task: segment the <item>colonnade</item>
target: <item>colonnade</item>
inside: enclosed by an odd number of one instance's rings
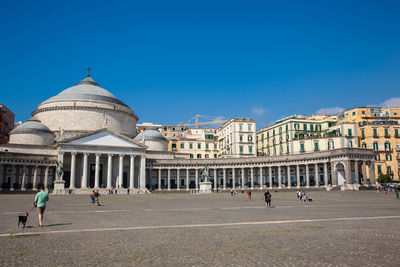
[[[0,163],[0,188],[13,190],[17,189],[24,190],[37,190],[39,185],[44,185],[45,189],[52,185],[53,181],[55,178],[54,172],[55,167],[51,165],[46,164],[24,163]]]
[[[70,160],[69,164],[70,174],[70,184],[69,189],[75,189],[77,188],[86,189],[91,187],[89,183],[89,158],[94,158],[95,167],[94,172],[94,184],[93,188],[100,188],[100,163],[103,156],[105,156],[107,160],[106,182],[105,187],[108,188],[135,188],[135,174],[137,173],[138,180],[137,184],[139,188],[145,188],[145,170],[146,158],[142,155],[137,155],[131,154],[127,155],[123,154],[106,154],[82,152],[80,153],[76,152],[59,152],[59,160],[62,161],[65,166],[65,154],[70,154]],[[123,180],[124,170],[124,161],[127,157],[129,160],[129,183],[124,184]],[[77,154],[81,154],[81,175],[80,186],[77,186]],[[135,158],[138,158],[139,162],[139,169],[135,170]],[[117,166],[113,166],[113,159],[117,159],[118,163]],[[118,171],[116,176],[113,176],[113,167]]]
[[[341,171],[338,167],[342,163],[345,180],[345,184],[366,184],[369,179],[371,184],[375,184],[374,168],[373,161],[353,160],[347,160],[345,161],[330,161],[307,163],[303,163],[264,165],[253,166],[249,165],[241,166],[209,166],[210,172],[209,180],[213,183],[214,190],[237,189],[264,189],[301,188],[338,186],[338,177],[337,173]],[[199,189],[201,173],[203,166],[160,166],[161,164],[152,164],[149,168],[149,186],[155,189],[162,190],[182,190]],[[367,174],[366,168],[369,164],[369,171]],[[175,179],[175,183],[171,183],[171,179]],[[361,174],[359,171],[361,163]],[[363,181],[361,183],[361,177],[363,177]]]

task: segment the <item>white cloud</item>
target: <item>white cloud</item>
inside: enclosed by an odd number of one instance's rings
[[[400,97],[394,97],[392,98],[391,98],[380,104],[379,106],[386,107],[400,107]]]
[[[334,107],[330,108],[324,108],[320,109],[315,113],[318,115],[334,115],[338,114],[344,110],[343,108],[339,107]]]
[[[260,116],[266,113],[268,111],[264,109],[265,108],[259,107],[253,107],[251,113],[255,116]]]

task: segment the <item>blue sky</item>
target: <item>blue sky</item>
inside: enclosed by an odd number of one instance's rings
[[[349,108],[359,106],[380,105],[388,101],[397,106],[400,102],[400,1],[134,1],[2,1],[0,11],[0,70],[1,102],[16,113],[16,120],[26,121],[38,104],[68,87],[72,86],[85,77],[87,67],[91,67],[93,79],[131,107],[143,122],[170,124],[186,122],[197,113],[217,117],[250,117],[257,121],[258,129],[280,118],[293,114],[314,114],[322,109]]]

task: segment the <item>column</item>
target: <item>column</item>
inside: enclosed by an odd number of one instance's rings
[[[77,153],[76,152],[72,152],[71,155],[71,163],[70,180],[70,189],[75,189],[76,169],[76,157]]]
[[[177,173],[176,181],[177,187],[178,192],[180,189],[180,170],[178,167],[176,174]]]
[[[269,189],[272,189],[273,188],[272,181],[272,166],[270,166],[268,172],[269,170]]]
[[[300,179],[300,165],[296,165],[296,176],[297,188],[300,188],[300,182],[301,184]]]
[[[99,181],[100,165],[100,154],[96,154],[95,163],[95,181],[94,188],[99,188]]]
[[[281,171],[281,166],[278,166],[278,188],[281,189],[282,187]]]
[[[324,181],[325,187],[328,187],[328,180],[329,182],[328,177],[328,169],[327,162],[325,162],[324,165]]]
[[[160,167],[158,170],[158,190],[161,190],[161,177],[162,171]]]
[[[364,160],[362,163],[362,170],[363,180],[363,184],[366,185],[367,183],[367,174],[366,167],[366,163]]]
[[[189,169],[186,169],[186,189],[188,192],[189,188]]]
[[[235,183],[236,185],[235,176],[235,168],[232,168],[232,188],[235,189]]]
[[[113,156],[112,154],[108,154],[108,158],[107,175],[107,187],[108,189],[112,188],[112,156]]]
[[[244,168],[241,168],[241,186],[243,190],[245,187],[245,183],[244,172]]]
[[[129,183],[129,188],[132,189],[134,188],[134,161],[135,157],[134,155],[130,155],[130,171],[129,180],[130,178]]]
[[[167,172],[168,170],[167,179],[167,189],[170,190],[171,190],[170,181],[170,171],[171,171],[169,167],[168,169]]]
[[[372,161],[371,160],[370,167],[370,177],[369,175],[370,182],[372,186],[376,185],[376,181],[375,172],[374,162]]]
[[[223,168],[223,189],[226,189],[226,168]]]
[[[21,190],[26,190],[26,185],[25,185],[27,178],[27,166],[25,165],[23,165],[22,179],[21,184]]]
[[[310,182],[309,169],[309,165],[307,164],[305,165],[306,169],[306,188],[309,188],[310,186]]]
[[[345,167],[345,181],[346,185],[348,185],[352,184],[351,173],[351,161],[345,161],[344,165]]]
[[[196,190],[199,190],[199,184],[198,177],[199,179],[198,174],[198,169],[195,169],[195,184]]]
[[[359,169],[358,162],[356,161],[354,162],[355,178],[355,184],[359,185],[360,184],[359,173]]]
[[[48,188],[48,178],[49,166],[46,166],[45,171],[44,186],[47,191]]]
[[[119,165],[118,172],[119,170],[118,175],[118,186],[119,188],[123,188],[123,159],[124,155],[120,154],[119,157]]]
[[[332,186],[336,186],[337,184],[337,172],[335,164],[335,162],[331,162],[331,168],[332,182]]]
[[[36,166],[34,167],[33,180],[33,190],[37,190],[37,175],[38,167]]]
[[[4,171],[3,164],[0,164],[0,190],[4,189],[3,188],[3,183],[5,179],[4,180],[5,175],[4,177]]]
[[[251,189],[254,189],[254,168],[253,167],[250,169],[251,173]]]
[[[315,168],[314,166],[315,171],[314,175],[315,179],[314,177],[315,183],[315,187],[318,188],[319,186],[319,175],[318,164],[315,164]]]
[[[83,160],[83,172],[82,179],[81,188],[87,188],[87,183],[88,167],[88,155],[89,155],[88,153],[84,153]]]
[[[287,177],[288,187],[290,190],[291,186],[291,177],[290,170],[290,166],[287,166]]]
[[[140,161],[140,182],[140,188],[145,189],[146,187],[146,158],[143,156],[141,156]]]
[[[217,188],[218,180],[218,176],[217,169],[214,169],[214,187],[215,191]]]
[[[263,180],[263,168],[261,167],[259,167],[260,178],[259,181],[260,189],[263,189],[263,183],[264,185]]]

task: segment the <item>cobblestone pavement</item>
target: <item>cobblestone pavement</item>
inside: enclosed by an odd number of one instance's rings
[[[28,228],[16,230],[17,217],[32,207],[33,195],[0,195],[0,266],[91,266],[95,265],[108,266],[331,266],[400,266],[400,201],[395,199],[393,194],[378,194],[372,191],[352,192],[311,192],[315,202],[297,203],[294,192],[273,192],[272,208],[265,209],[262,192],[254,192],[252,201],[247,201],[247,195],[241,193],[233,197],[228,193],[212,195],[169,194],[100,196],[103,206],[89,207],[89,196],[51,196],[45,215],[45,228],[38,228],[36,210],[29,215]]]

